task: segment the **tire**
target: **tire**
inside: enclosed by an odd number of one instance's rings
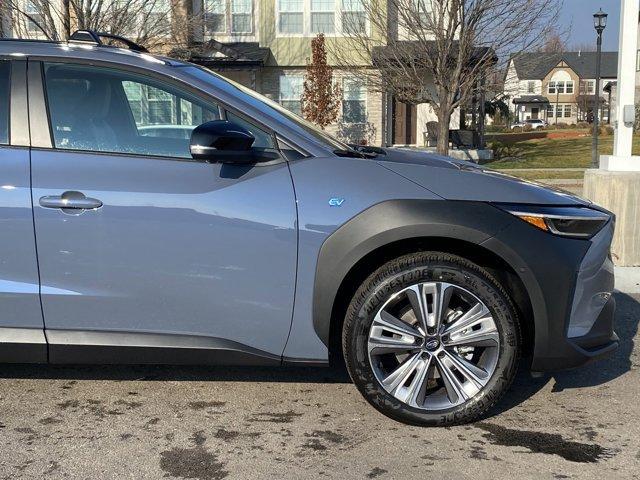
[[[516,373],[521,347],[519,323],[513,303],[503,287],[483,268],[459,256],[438,252],[421,252],[406,255],[386,263],[367,278],[354,295],[346,313],[342,334],[343,353],[350,376],[367,401],[386,416],[408,424],[426,426],[445,426],[472,422],[484,416],[510,386]],[[441,298],[444,306],[442,315],[438,315],[438,305]]]

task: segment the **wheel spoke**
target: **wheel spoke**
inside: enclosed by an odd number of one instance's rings
[[[482,303],[478,302],[471,309],[445,328],[443,332],[443,343],[447,346],[496,346],[499,342],[499,335],[490,312]]]
[[[376,317],[370,329],[368,347],[370,354],[376,355],[396,352],[397,353],[406,352],[412,350],[421,344],[422,338],[420,332],[416,329],[383,310]]]
[[[419,284],[410,287],[406,290],[406,294],[419,325],[423,334],[426,334],[427,330],[427,322],[428,310],[424,292],[423,285]]]
[[[464,358],[453,352],[450,352],[445,350],[444,353],[462,375],[467,379],[475,384],[478,388],[482,388],[488,380],[489,376],[487,372]]]
[[[427,358],[420,358],[420,361],[417,361],[413,370],[415,373],[408,386],[403,382],[398,386],[394,392],[395,397],[411,406],[420,407],[424,402],[424,395],[426,388],[427,376],[432,357],[428,356]]]
[[[451,298],[453,291],[453,286],[449,284],[441,282],[434,282],[436,283],[423,284],[422,287],[423,294],[427,307],[425,310],[427,311],[426,324],[430,332],[439,332],[442,322],[442,318]]]
[[[393,394],[398,388],[400,386],[404,385],[413,372],[421,365],[422,359],[422,354],[419,352],[413,355],[406,360],[385,378],[381,382],[386,390]]]
[[[441,358],[436,356],[435,358],[438,370],[443,381],[448,398],[452,405],[456,405],[465,401],[469,398],[462,384],[451,369],[453,365],[451,361],[447,357]]]

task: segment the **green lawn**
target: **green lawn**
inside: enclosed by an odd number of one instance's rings
[[[495,160],[485,165],[490,168],[501,169],[528,168],[589,168],[591,160],[591,136],[586,136],[575,138],[565,138],[551,139],[547,138],[527,139],[517,138],[514,142],[509,142],[509,135],[501,135],[501,143],[505,145],[511,145],[509,154],[513,154],[520,158],[516,160]],[[613,135],[599,136],[600,143],[599,154],[612,154]],[[640,153],[640,136],[635,136],[634,141],[634,154]],[[492,144],[492,135],[487,135],[487,144]],[[562,176],[562,178],[575,178],[576,174],[574,171],[570,176]],[[553,178],[548,175],[543,178]]]

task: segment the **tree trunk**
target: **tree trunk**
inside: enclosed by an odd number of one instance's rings
[[[438,124],[437,154],[448,155],[449,149],[449,137],[451,110],[448,106],[441,105],[437,110]]]

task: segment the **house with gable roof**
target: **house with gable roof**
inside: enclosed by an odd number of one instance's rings
[[[508,64],[504,85],[504,96],[509,105],[515,121],[523,121],[529,119],[542,119],[551,124],[575,124],[579,122],[592,120],[596,94],[596,52],[565,52],[557,53],[525,52],[512,56]],[[606,123],[609,117],[608,93],[604,90],[606,86],[617,79],[617,52],[603,52],[601,63],[600,106],[601,110],[600,117]]]

